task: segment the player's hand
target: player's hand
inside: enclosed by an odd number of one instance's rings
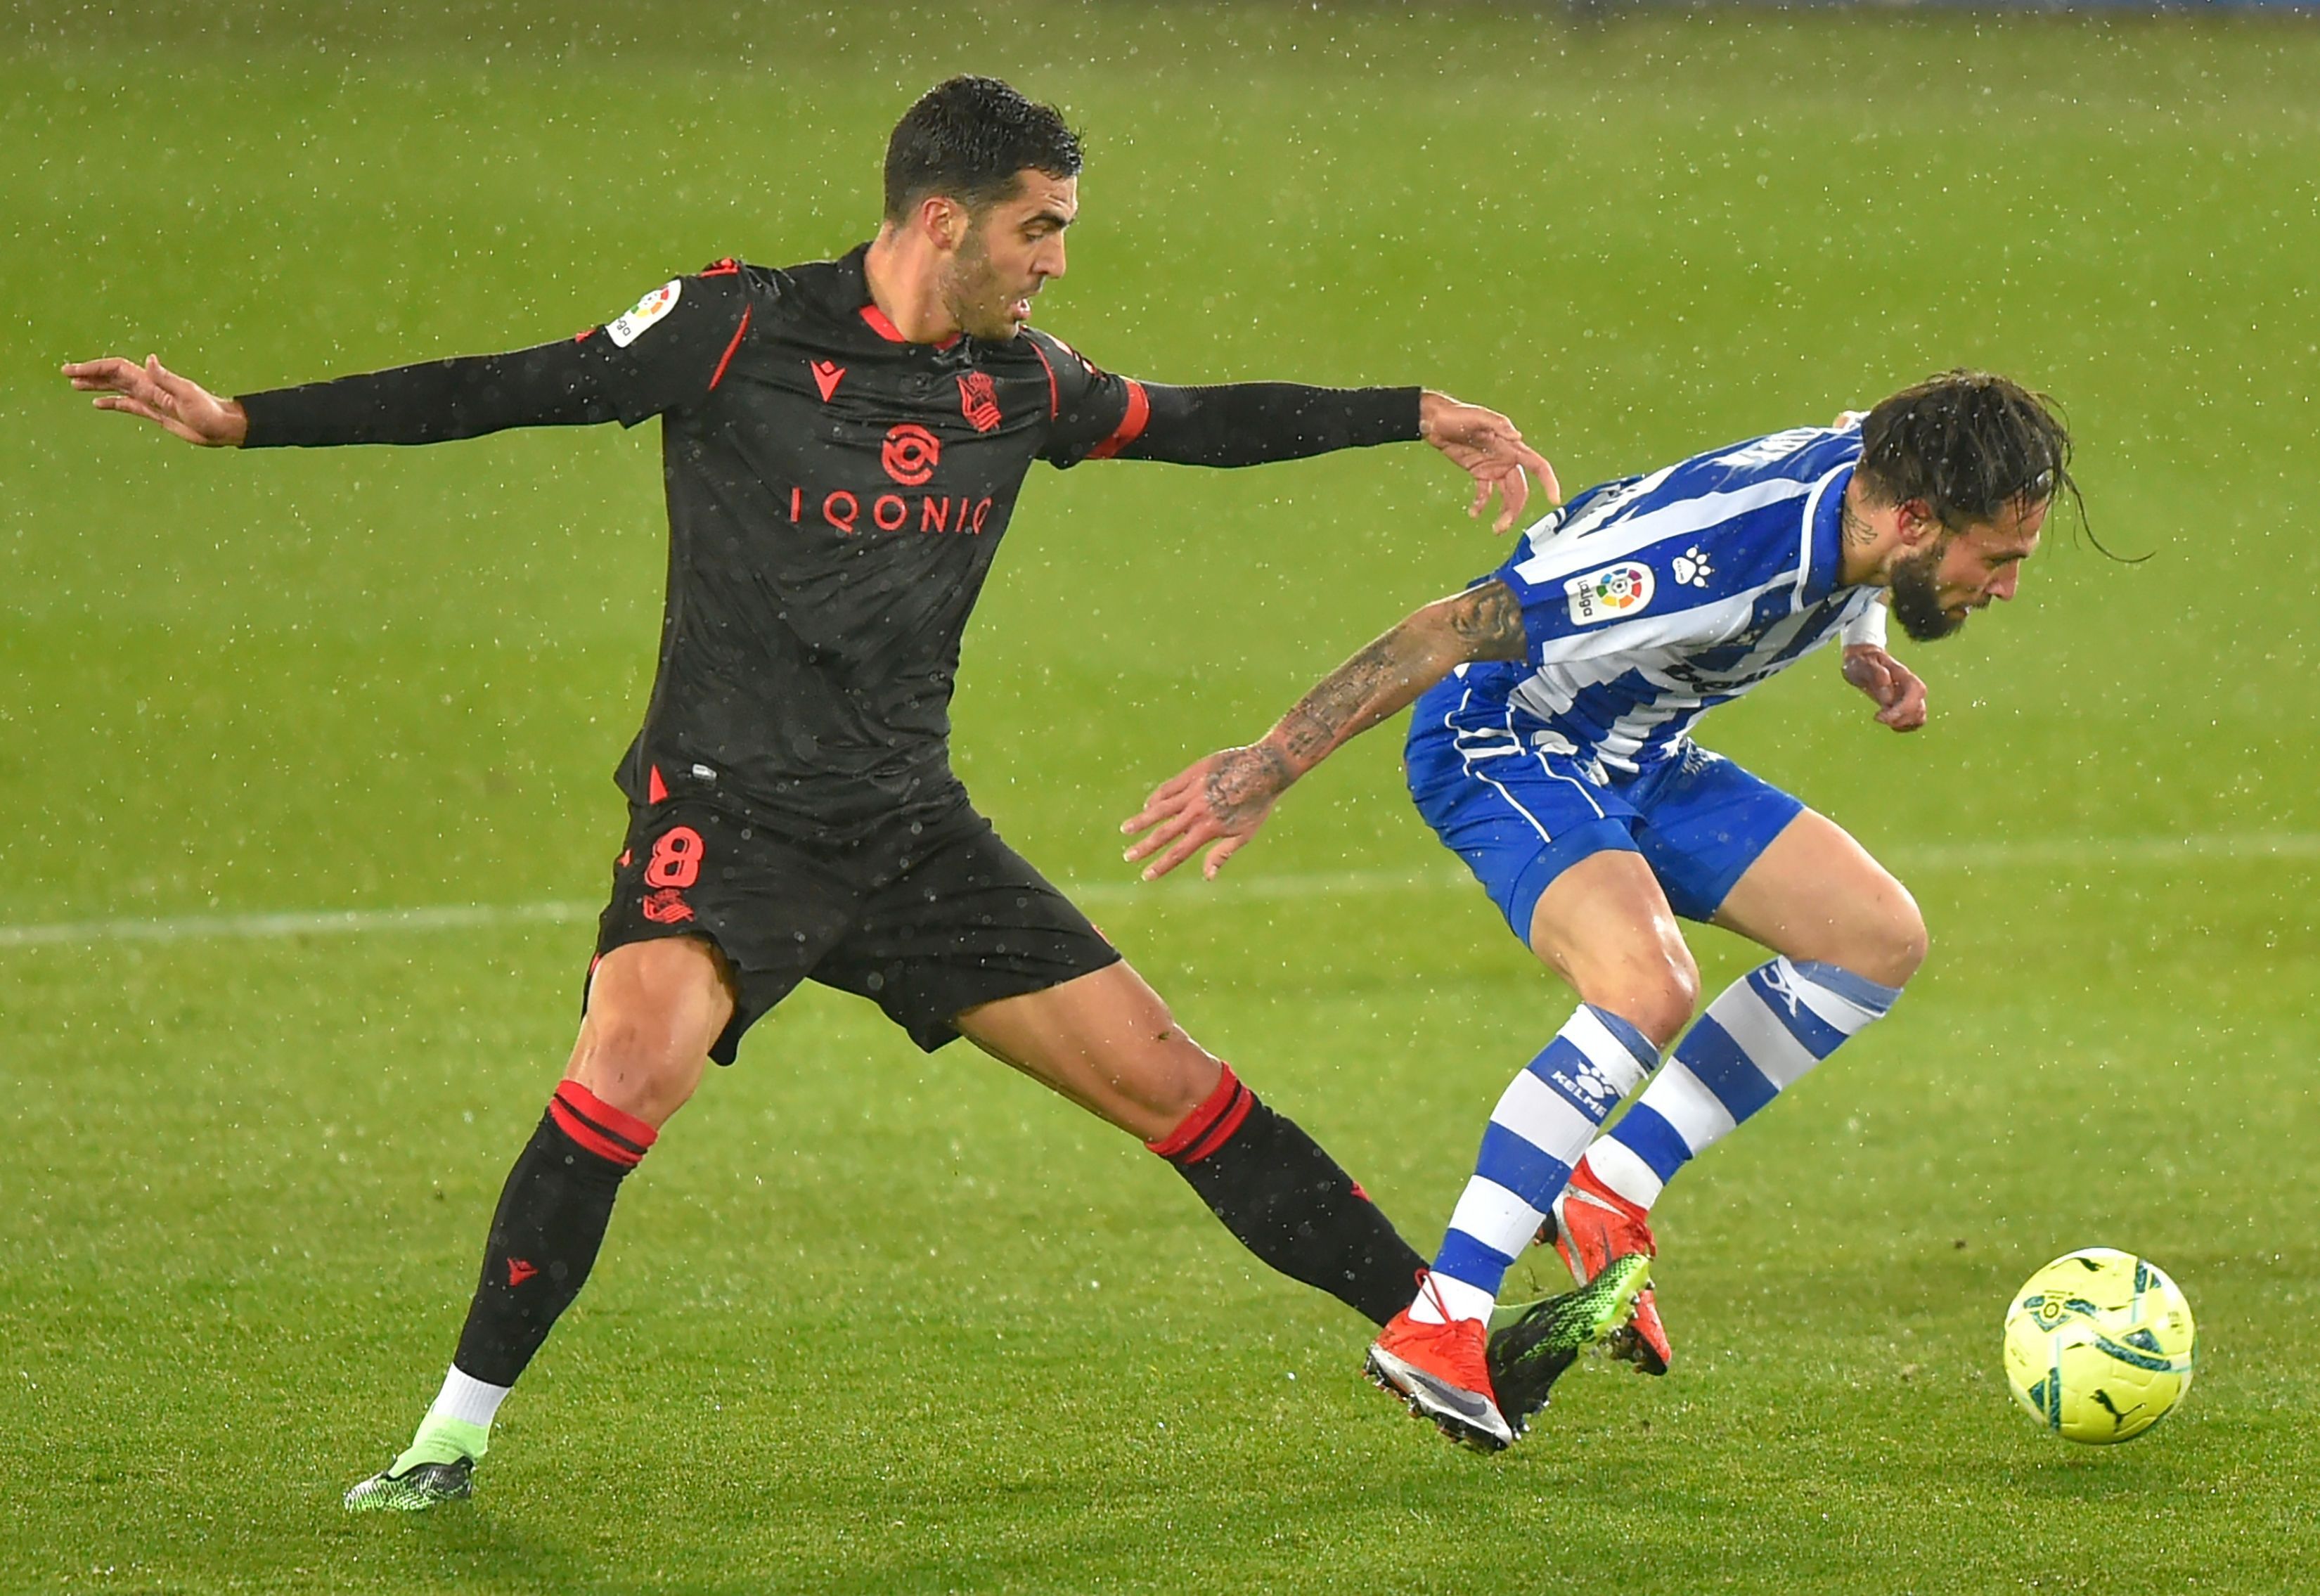
[[[1225,861],[1252,837],[1294,776],[1285,757],[1275,748],[1264,743],[1222,750],[1201,760],[1155,790],[1142,811],[1121,824],[1123,834],[1145,833],[1122,856],[1131,863],[1158,856],[1140,873],[1143,881],[1157,880],[1212,841],[1201,866],[1204,877],[1213,880]]]
[[[1521,433],[1507,417],[1483,407],[1464,404],[1444,394],[1427,389],[1420,398],[1420,434],[1473,477],[1476,486],[1469,517],[1480,517],[1494,492],[1500,497],[1501,510],[1492,524],[1494,532],[1503,534],[1513,528],[1529,498],[1529,473],[1536,473],[1550,503],[1561,502],[1559,485],[1550,463],[1523,442]]]
[[[1927,718],[1927,690],[1923,681],[1882,648],[1860,643],[1844,648],[1843,673],[1846,680],[1879,705],[1876,721],[1898,731],[1910,731],[1924,726]]]
[[[128,413],[152,421],[181,439],[205,447],[239,447],[247,437],[248,421],[240,404],[230,399],[221,400],[195,383],[168,370],[151,355],[142,366],[117,357],[64,365],[62,371],[76,390],[96,393],[95,408]]]

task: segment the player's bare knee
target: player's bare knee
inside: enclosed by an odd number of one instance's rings
[[[1180,1029],[1173,1029],[1169,1043],[1161,1049],[1161,1060],[1149,1084],[1150,1105],[1172,1128],[1214,1094],[1225,1067],[1224,1062],[1198,1045]]]
[[[585,1019],[567,1074],[612,1105],[657,1126],[675,1112],[693,1093],[702,1071],[705,1051],[666,1014],[642,1009],[608,1005],[594,1009]]]
[[[1903,987],[1922,966],[1928,953],[1928,933],[1921,913],[1910,894],[1895,881],[1876,904],[1876,911],[1844,939],[1844,945],[1829,961],[1888,987]]]
[[[1896,911],[1887,917],[1871,942],[1860,974],[1891,988],[1906,984],[1923,965],[1929,952],[1929,936],[1922,916],[1905,893]]]
[[[1586,972],[1575,984],[1581,1001],[1619,1015],[1663,1048],[1689,1024],[1699,999],[1700,979],[1696,963],[1681,938],[1672,936],[1653,948],[1636,949],[1631,956],[1600,970]]]
[[[1673,957],[1663,960],[1649,979],[1635,988],[1627,1011],[1618,1011],[1653,1041],[1663,1047],[1671,1044],[1689,1023],[1699,1001],[1700,983],[1698,969],[1688,950],[1678,945]]]

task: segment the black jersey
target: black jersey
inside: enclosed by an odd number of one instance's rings
[[[250,446],[435,441],[522,425],[662,420],[671,553],[658,667],[648,711],[617,777],[633,803],[693,793],[805,840],[840,843],[892,820],[964,802],[947,759],[948,711],[963,630],[1034,459],[1064,467],[1110,455],[1234,466],[1418,436],[1418,389],[1330,390],[1275,384],[1172,389],[1107,374],[1052,336],[1029,329],[1011,341],[908,342],[871,300],[861,247],[841,259],[773,270],[727,260],[655,290],[622,316],[565,342],[243,396]]]

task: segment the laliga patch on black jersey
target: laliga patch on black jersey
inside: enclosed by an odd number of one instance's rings
[[[625,349],[634,342],[642,333],[666,316],[677,303],[682,292],[682,279],[673,279],[641,297],[628,312],[605,325],[606,333],[615,346]]]

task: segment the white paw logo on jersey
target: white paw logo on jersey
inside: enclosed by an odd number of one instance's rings
[[[666,315],[677,303],[681,294],[682,279],[675,279],[646,295],[630,310],[606,325],[605,331],[616,347],[626,348],[648,328]]]
[[[1652,571],[1641,563],[1625,561],[1570,579],[1563,585],[1572,624],[1585,625],[1632,616],[1649,605],[1655,584]]]
[[[1707,556],[1695,546],[1672,561],[1672,573],[1679,584],[1706,587],[1714,571]]]

